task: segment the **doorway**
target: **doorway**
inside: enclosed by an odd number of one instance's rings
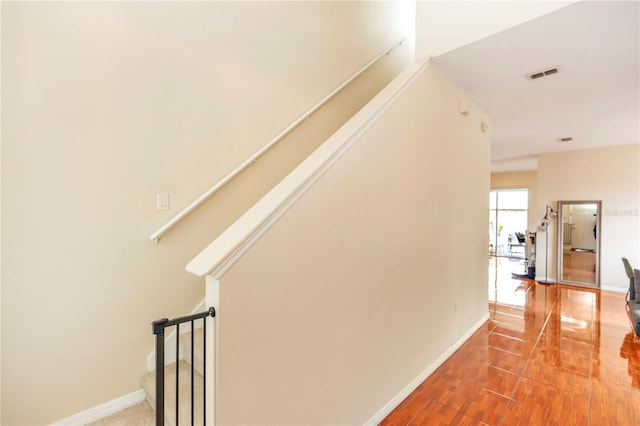
[[[489,237],[489,254],[494,256],[518,259],[526,259],[526,234],[528,219],[528,189],[500,189],[490,191]]]

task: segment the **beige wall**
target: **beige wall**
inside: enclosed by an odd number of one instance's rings
[[[376,55],[404,36],[406,11],[402,4],[385,2],[273,2],[269,3],[203,2],[2,2],[2,77],[3,81],[2,138],[2,386],[3,424],[46,424],[138,389],[152,341],[150,322],[155,318],[187,314],[203,297],[203,282],[183,271],[186,263],[384,85],[413,58],[410,42],[393,52],[315,116],[154,247],[147,236]],[[155,192],[170,193],[171,210],[155,211]]]
[[[625,291],[628,286],[628,279],[622,266],[621,257],[627,257],[634,266],[640,265],[640,144],[539,155],[537,218],[542,219],[547,204],[557,209],[557,200],[602,200],[601,253],[601,287],[606,288],[618,288]],[[553,280],[556,276],[556,248],[557,221],[553,220],[549,235],[549,275]],[[537,275],[545,274],[542,270],[545,255],[544,234],[539,234],[537,247],[538,259]]]
[[[458,100],[468,98],[432,64],[381,118],[221,278],[219,318],[219,420],[221,424],[362,424],[437,358],[487,313],[486,219],[488,208],[490,134],[480,132],[480,121],[489,119],[471,102],[468,118],[457,113]]]
[[[0,424],[2,424],[2,379],[1,381],[2,373],[2,329],[1,325],[2,311],[2,241],[0,237]],[[2,153],[2,123],[0,119],[0,189],[2,186],[2,159],[1,161]],[[0,6],[0,47],[2,44],[2,40],[1,36],[2,32],[2,9]],[[2,193],[0,190],[0,225],[2,222]],[[1,99],[2,101],[1,88],[1,83],[0,86],[0,117],[2,116]],[[0,71],[2,68],[2,58],[0,53]]]
[[[528,189],[528,221],[527,230],[531,232],[536,232],[539,220],[536,214],[537,208],[536,200],[537,196],[537,171],[527,171],[525,172],[513,172],[491,173],[491,189]]]

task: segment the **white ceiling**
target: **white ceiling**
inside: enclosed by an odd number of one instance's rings
[[[416,55],[418,59],[437,56],[470,43],[520,24],[575,2],[575,0],[549,1],[503,1],[474,0],[470,1],[450,0],[430,1],[418,0],[416,4]]]
[[[434,60],[446,74],[466,91],[492,118],[492,160],[496,169],[502,170],[535,168],[535,156],[541,153],[640,143],[640,54],[639,1],[581,1],[438,56]],[[557,66],[559,73],[535,80],[526,79],[527,74]],[[556,140],[562,137],[573,137],[573,142],[560,143]],[[511,159],[517,159],[517,165],[509,166]]]

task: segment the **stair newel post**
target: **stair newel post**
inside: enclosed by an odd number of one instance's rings
[[[153,333],[156,337],[156,387],[155,391],[156,403],[156,426],[164,426],[164,366],[165,362],[164,358],[165,328],[169,320],[165,318],[159,320],[152,322],[152,329]]]
[[[218,319],[220,306],[220,284],[219,280],[211,275],[206,275],[206,305],[209,306],[209,316],[213,319],[207,326],[204,331],[205,340],[207,348],[204,353],[205,367],[205,406],[206,411],[205,422],[205,426],[214,426],[217,424],[216,419],[217,415],[216,411],[217,403],[216,385],[217,367],[216,363],[217,355],[217,339],[219,323]]]
[[[207,319],[209,316],[213,319],[216,315],[215,307],[210,307],[208,310],[208,315],[203,320],[203,418],[205,422],[205,426],[213,424],[213,421],[208,421],[207,414],[207,386],[208,388],[207,381]]]

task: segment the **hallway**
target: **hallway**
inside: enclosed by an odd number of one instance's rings
[[[513,280],[510,272],[520,272],[509,259],[492,258],[489,263],[489,321],[392,412],[381,425],[590,425],[640,425],[640,340],[634,340],[625,310],[624,294],[605,292],[558,285],[544,285],[531,280]]]

